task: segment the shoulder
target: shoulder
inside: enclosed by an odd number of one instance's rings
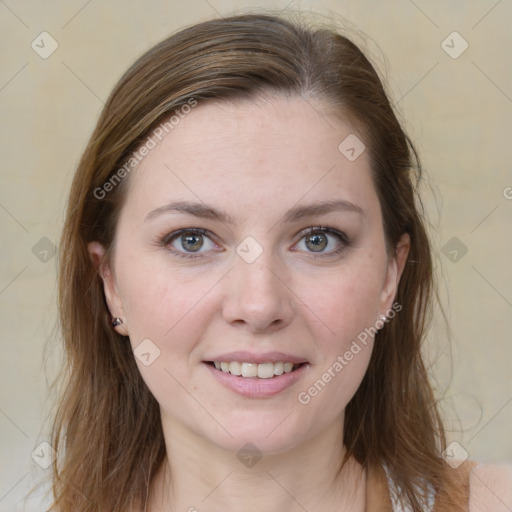
[[[469,512],[509,512],[512,508],[512,465],[508,464],[499,465],[485,464],[479,464],[471,470],[469,477],[469,489],[470,493],[469,506]]]

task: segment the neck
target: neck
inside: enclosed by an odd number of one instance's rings
[[[205,510],[243,511],[290,512],[319,512],[328,509],[363,512],[365,508],[366,486],[366,476],[362,467],[352,458],[340,469],[345,451],[342,441],[342,422],[334,422],[313,438],[279,453],[248,456],[224,449],[192,433],[182,425],[169,420],[163,420],[167,456],[153,482],[147,512],[179,511],[198,512]]]

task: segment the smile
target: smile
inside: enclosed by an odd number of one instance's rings
[[[279,362],[254,363],[233,361],[231,362],[224,362],[214,361],[213,363],[216,369],[236,376],[240,376],[246,378],[250,378],[257,377],[261,379],[267,379],[282,375],[284,373],[290,373],[298,368],[299,364],[295,364],[291,362]]]
[[[310,366],[307,362],[297,364],[286,362],[249,363],[233,361],[229,362],[204,361],[204,366],[211,374],[218,383],[236,394],[250,398],[267,398],[278,394],[292,386],[305,375]]]

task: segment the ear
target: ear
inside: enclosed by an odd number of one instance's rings
[[[389,257],[386,279],[385,280],[383,289],[381,294],[380,309],[380,314],[386,314],[391,308],[398,289],[399,282],[406,264],[407,258],[410,248],[410,237],[408,233],[404,233],[398,242],[395,247],[394,254]]]
[[[114,274],[109,263],[105,257],[105,248],[97,241],[88,243],[88,251],[92,262],[96,270],[102,279],[104,292],[110,313],[112,318],[121,318],[122,324],[113,328],[121,335],[128,336],[122,302],[116,283]]]

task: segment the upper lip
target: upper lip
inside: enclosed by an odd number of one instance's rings
[[[307,360],[303,358],[289,354],[287,354],[280,352],[266,352],[258,354],[245,351],[238,351],[234,352],[226,353],[214,356],[210,359],[204,361],[231,362],[245,362],[258,364],[272,362],[274,363],[279,362],[290,362],[295,364],[299,364],[307,362]]]

